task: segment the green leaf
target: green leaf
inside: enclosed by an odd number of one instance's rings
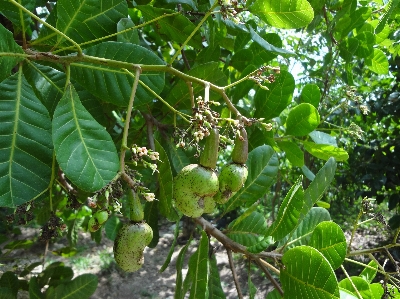
[[[168,253],[167,257],[164,263],[161,267],[159,271],[161,273],[165,271],[165,270],[168,266],[170,262],[175,250],[175,246],[177,242],[177,240],[179,233],[179,225],[180,221],[178,220],[175,225],[174,238],[172,244],[170,245],[170,249]]]
[[[328,261],[333,269],[338,269],[343,262],[346,256],[347,247],[346,240],[345,236],[341,228],[336,223],[332,222],[325,221],[320,223],[315,227],[308,245],[313,247],[323,254],[323,255]]]
[[[195,30],[196,26],[188,19],[184,15],[180,14],[175,15],[171,16],[160,19],[153,25],[157,35],[167,41],[171,40],[177,43],[183,43]],[[175,13],[174,10],[165,9],[153,7],[149,5],[139,5],[135,7],[140,10],[145,21],[149,21],[161,16],[168,14]],[[188,45],[197,48],[202,49],[202,38],[199,32],[197,31],[188,43]]]
[[[352,279],[346,278],[344,279],[339,282],[339,287],[343,288],[343,289],[347,290],[356,296],[357,296],[356,290],[354,289],[353,285],[353,283],[356,288],[363,298],[368,299],[374,299],[369,283],[361,277],[357,277],[353,276],[354,277],[349,277]]]
[[[349,38],[344,39],[339,45],[340,55],[346,62],[350,62],[353,60],[354,56],[358,49],[360,43],[358,39],[349,37]]]
[[[8,271],[3,273],[0,279],[0,287],[9,289],[12,293],[13,294],[13,298],[17,298],[17,294],[19,289],[19,285],[20,285],[18,278],[15,273],[11,272],[12,271]]]
[[[67,237],[69,244],[71,247],[75,247],[77,243],[78,238],[79,230],[84,220],[84,218],[74,218],[74,219],[67,222],[68,231],[67,236]]]
[[[282,297],[277,289],[274,289],[274,290],[268,293],[265,299],[281,299],[284,297]]]
[[[298,221],[300,217],[300,213],[304,203],[304,192],[302,186],[302,175],[299,178],[291,188],[282,203],[279,209],[276,219],[273,223],[268,230],[267,234],[272,236],[275,240],[279,240],[288,234],[298,225]]]
[[[14,29],[16,33],[25,32],[28,30],[32,22],[31,16],[24,12],[18,7],[8,1],[0,0],[0,11],[6,18],[12,22]],[[36,10],[35,9],[36,0],[19,0],[18,3],[25,7],[30,11]]]
[[[172,204],[173,192],[173,177],[168,157],[164,149],[159,142],[155,139],[155,149],[159,154],[159,158],[161,162],[158,162],[158,170],[157,174],[159,187],[157,199],[159,200],[159,205],[160,213],[164,216],[171,221],[175,221],[179,219],[179,216],[175,210]]]
[[[381,299],[384,293],[384,290],[381,284],[379,283],[372,283],[374,284],[370,284],[370,289],[373,296],[373,299]],[[400,294],[398,293],[398,289],[397,292],[397,296],[396,296],[393,291],[392,294],[393,295],[396,297],[393,297],[398,299]],[[387,286],[390,287],[390,285]]]
[[[125,72],[104,66],[94,65],[87,63],[83,64],[71,64],[71,76],[78,82],[84,82],[87,90],[102,100],[120,106],[127,106],[130,98],[134,76],[127,75]],[[138,64],[155,65],[162,65],[165,63],[152,52],[140,46],[132,44],[113,42],[103,42],[84,51],[85,55]],[[145,72],[140,75],[140,80],[156,93],[160,94],[164,87],[164,72]],[[136,94],[134,103],[134,107],[138,107],[146,104],[150,102],[154,99],[154,95],[148,92],[144,87],[139,84]]]
[[[2,122],[0,130],[0,206],[7,207],[15,207],[25,203],[33,199],[45,191],[48,187],[51,177],[52,158],[53,152],[51,141],[51,121],[47,110],[35,95],[31,87],[24,77],[21,68],[17,73],[0,83],[0,118]]]
[[[268,85],[268,90],[259,89],[256,93],[254,97],[254,103],[256,110],[254,116],[257,118],[264,118],[267,120],[269,120],[280,115],[281,112],[288,106],[291,101],[295,86],[295,82],[293,76],[289,72],[282,70],[280,74],[276,76],[275,82]]]
[[[336,161],[331,157],[319,171],[316,175],[314,179],[305,191],[305,203],[302,210],[302,214],[305,216],[315,203],[320,200],[329,187],[334,177],[337,165]]]
[[[159,201],[153,200],[155,201],[150,202],[146,202],[145,205],[144,213],[145,215],[144,219],[147,224],[152,228],[153,233],[153,237],[151,241],[147,246],[150,248],[155,248],[157,245],[159,241],[159,227],[158,223],[159,217]]]
[[[310,4],[305,0],[288,0],[274,1],[256,0],[253,5],[249,6],[249,11],[257,16],[268,24],[277,28],[289,29],[293,29],[307,26],[314,18],[314,12]]]
[[[190,69],[187,73],[188,75],[199,78],[212,83],[219,86],[223,86],[227,85],[227,79],[225,75],[221,70],[218,62],[209,62],[209,63],[198,65]],[[167,96],[166,100],[171,106],[175,106],[181,103],[180,109],[186,108],[191,110],[190,103],[190,95],[189,90],[187,84],[183,80],[179,80],[179,82],[175,85]],[[204,85],[194,84],[193,87],[193,92],[195,96],[200,95],[204,96]],[[210,100],[216,101],[220,99],[220,95],[212,91],[210,93]]]
[[[25,267],[23,271],[19,274],[19,277],[23,277],[31,273],[32,270],[38,266],[42,265],[42,262],[35,262]]]
[[[342,39],[346,37],[353,29],[355,29],[359,28],[364,25],[365,21],[369,18],[371,14],[371,10],[367,7],[362,7],[352,12],[351,12],[337,21],[337,25],[335,27],[335,31],[339,34],[338,39]]]
[[[182,270],[185,254],[190,244],[192,239],[190,238],[186,244],[180,251],[177,257],[176,264],[176,275],[175,292],[174,299],[183,299],[185,295],[184,291],[183,290],[183,286],[182,281],[183,283]],[[189,277],[188,274],[187,277]]]
[[[318,85],[314,84],[308,84],[304,86],[301,92],[301,99],[304,103],[308,103],[312,105],[316,108],[318,108],[320,101],[321,97],[321,93],[319,88]]]
[[[122,223],[117,216],[113,215],[107,220],[107,221],[104,226],[106,235],[110,240],[114,241],[118,232],[123,225]]]
[[[168,151],[175,173],[179,173],[185,166],[190,164],[190,161],[186,154],[182,148],[178,147],[173,143],[172,142],[168,142]]]
[[[67,283],[58,285],[56,288],[52,289],[53,291],[47,294],[46,298],[53,299],[85,299],[90,297],[95,291],[97,287],[98,283],[98,279],[96,275],[92,274],[82,274],[71,281]]]
[[[114,143],[105,128],[98,124],[81,103],[78,95],[72,85],[69,84],[63,97],[58,104],[54,113],[53,124],[53,139],[57,160],[61,168],[67,177],[76,185],[81,189],[88,192],[93,192],[99,190],[112,180],[118,172],[119,166],[119,161],[117,152]]]
[[[355,296],[350,292],[344,289],[339,287],[340,299],[359,299],[359,298]]]
[[[285,153],[287,158],[293,166],[296,166],[300,167],[304,165],[304,154],[297,144],[291,141],[278,141],[277,144]]]
[[[317,110],[313,105],[306,103],[302,103],[297,106],[291,109],[287,118],[286,123],[286,133],[290,135],[299,136],[304,136],[313,131],[318,126],[320,122],[320,118],[319,114]]]
[[[239,206],[247,207],[250,206],[268,191],[268,189],[273,183],[278,172],[278,159],[272,147],[264,145],[256,148],[250,152],[246,164],[248,168],[248,177],[245,184],[225,205],[225,213],[234,209]]]
[[[214,254],[209,258],[210,269],[208,285],[208,291],[209,293],[208,298],[211,299],[225,299],[226,297],[223,290],[221,285],[221,281],[219,273],[219,270],[217,266],[217,262],[215,254]]]
[[[42,294],[40,286],[39,286],[37,277],[33,276],[32,276],[29,282],[29,298],[32,299],[44,299],[44,294]]]
[[[57,3],[57,19],[56,28],[63,33],[74,40],[76,43],[80,43],[89,41],[109,35],[116,32],[117,28],[117,24],[120,19],[127,16],[128,10],[126,1],[122,0],[59,0]],[[57,42],[52,46],[55,48],[61,45],[71,45],[70,42],[65,40],[62,36],[58,35],[57,38]],[[56,34],[52,30],[46,38],[49,38]],[[39,39],[44,38],[40,34]]]
[[[190,291],[189,299],[203,299],[207,298],[208,270],[208,249],[209,251],[208,237],[206,232],[202,230],[202,234],[198,248],[194,254],[190,257],[189,262],[189,267],[187,275],[191,275],[192,285]]]
[[[337,145],[336,138],[326,133],[318,131],[314,131],[308,134],[316,144],[320,144],[331,145],[337,147]]]
[[[257,212],[253,212],[244,219],[240,219],[241,221],[237,219],[230,224],[227,231],[226,235],[234,241],[247,247],[252,246],[257,243],[263,238],[267,231],[267,226],[266,221],[264,217],[261,213]]]
[[[383,30],[385,26],[395,9],[398,8],[399,4],[400,4],[400,0],[391,0],[385,5],[387,6],[383,9],[384,13],[381,17],[377,26],[375,30],[375,33],[378,34]]]
[[[296,53],[276,47],[268,42],[255,32],[251,26],[248,26],[252,40],[262,47],[264,50],[280,54],[296,55],[294,54]]]
[[[53,116],[54,111],[58,102],[63,95],[66,81],[66,77],[65,73],[63,73],[50,67],[38,64],[31,62],[26,63],[23,69],[27,80],[31,85],[34,91],[37,96],[46,107],[49,112],[50,116]]]
[[[309,153],[318,158],[325,160],[327,160],[332,157],[336,159],[338,161],[346,161],[349,157],[348,153],[343,149],[341,148],[336,147],[332,145],[324,144],[316,144],[312,142],[303,142],[304,147]]]
[[[306,178],[310,180],[311,181],[313,181],[315,177],[315,174],[305,165],[304,164],[301,168],[302,171]]]
[[[330,221],[331,219],[329,213],[326,209],[318,207],[313,207],[309,212],[301,221],[297,227],[293,232],[278,243],[278,247],[285,245],[290,242],[285,248],[285,250],[301,245],[307,245],[309,240],[311,236],[310,234],[318,224],[324,221]]]
[[[19,249],[28,249],[34,244],[33,241],[29,240],[15,240],[17,241],[12,241],[8,243],[4,246],[4,249],[8,249],[12,250]]]
[[[192,0],[165,0],[165,2],[171,4],[171,3],[176,4],[186,4],[188,5],[196,11],[198,10],[194,1]]]
[[[280,278],[285,295],[286,298],[296,299],[313,298],[335,298],[339,299],[339,289],[335,274],[329,263],[319,251],[309,246],[300,246],[291,249],[284,254],[282,258],[282,262],[284,266],[280,273]]]
[[[370,32],[365,31],[358,34],[357,34],[356,38],[359,42],[359,45],[356,52],[355,51],[355,55],[361,58],[366,58],[373,54],[374,49],[373,48],[373,47],[375,43],[375,36],[374,34]]]
[[[366,59],[366,64],[369,69],[377,74],[384,75],[388,73],[389,71],[389,63],[387,58],[383,51],[379,49],[375,48],[374,49],[373,56]]]
[[[13,34],[9,31],[0,23],[0,52],[7,53],[18,53],[23,54],[24,52],[20,46],[14,41]],[[0,56],[0,82],[2,81],[10,75],[12,70],[16,64],[23,60],[23,57],[16,57]]]
[[[371,283],[377,274],[378,264],[376,261],[372,260],[368,263],[368,266],[370,267],[365,267],[363,271],[361,272],[359,276],[368,282]],[[368,268],[371,267],[375,269]]]
[[[117,39],[118,42],[129,43],[139,45],[140,43],[138,31],[138,29],[132,29],[128,31],[125,31],[136,26],[130,18],[123,18],[118,22],[117,27],[117,31],[120,32],[124,31],[123,33],[118,34]]]

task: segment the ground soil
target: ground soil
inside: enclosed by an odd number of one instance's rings
[[[91,298],[96,299],[126,299],[130,298],[139,299],[174,299],[174,294],[176,275],[176,258],[183,245],[176,245],[169,267],[161,274],[159,271],[167,256],[173,241],[173,226],[165,223],[160,229],[160,238],[156,248],[146,248],[144,253],[145,259],[145,264],[140,270],[134,273],[125,273],[116,265],[112,257],[113,242],[104,237],[100,244],[96,244],[90,237],[89,233],[84,233],[79,236],[79,242],[81,250],[76,256],[69,258],[61,258],[50,253],[68,245],[65,238],[59,242],[50,245],[45,258],[45,266],[55,261],[61,260],[73,268],[75,275],[86,273],[92,273],[98,276],[99,283],[97,289]],[[223,289],[227,299],[238,298],[225,250],[214,239],[212,243],[217,249],[215,253],[220,274]],[[12,268],[17,264],[21,267],[37,261],[43,260],[44,248],[43,244],[33,245],[29,250],[15,250],[9,255],[10,261],[0,267],[0,274]],[[375,231],[363,231],[357,233],[353,241],[353,249],[368,248],[375,247],[389,235]],[[235,266],[244,298],[248,298],[248,265],[242,256],[235,254],[234,259]],[[256,299],[264,298],[273,288],[271,284],[256,268],[251,267],[251,280],[257,288]],[[19,238],[36,239],[39,229],[23,229],[23,233]],[[188,258],[197,248],[195,241],[186,254]],[[18,298],[29,298],[28,292],[21,291]],[[34,269],[33,273],[39,273],[44,269],[40,266]],[[186,276],[187,268],[187,259],[182,273]],[[346,234],[348,241],[351,234]]]

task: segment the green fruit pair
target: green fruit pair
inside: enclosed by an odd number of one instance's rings
[[[88,230],[91,232],[96,232],[108,219],[108,212],[103,210],[100,210],[96,212],[95,213],[89,220],[88,223]]]
[[[214,200],[216,203],[223,204],[227,202],[234,194],[242,188],[247,179],[248,173],[246,163],[248,156],[248,144],[247,133],[245,129],[241,128],[238,134],[235,139],[235,145],[231,155],[232,160],[231,164],[224,165],[221,170],[219,177],[219,189],[218,193],[214,196]]]
[[[144,262],[144,258],[143,253],[144,249],[151,241],[153,237],[153,232],[151,228],[147,223],[142,222],[138,223],[125,224],[119,231],[114,242],[114,246],[113,248],[115,261],[124,271],[128,272],[132,272],[136,271],[141,268]]]
[[[205,147],[200,157],[200,164],[190,164],[183,168],[175,178],[174,185],[174,197],[176,206],[184,215],[191,217],[199,217],[204,213],[212,213],[215,207],[214,195],[219,191],[219,184],[218,177],[214,171],[218,159],[219,133],[217,128],[212,128],[209,135],[206,139]]]
[[[135,191],[129,189],[127,195],[130,214],[130,223],[123,225],[121,229],[119,230],[115,239],[113,248],[115,261],[125,272],[134,272],[141,268],[144,262],[143,250],[150,243],[153,237],[153,232],[150,226],[143,221],[144,215],[143,208],[138,195]]]

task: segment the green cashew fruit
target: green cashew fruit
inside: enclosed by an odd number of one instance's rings
[[[184,214],[189,217],[199,217],[204,213],[212,213],[215,207],[215,203],[213,199],[214,195],[218,192],[219,188],[218,176],[216,174],[213,170],[216,166],[218,156],[219,136],[218,128],[213,128],[206,140],[205,147],[200,157],[200,164],[192,164],[188,165],[181,170],[175,178],[174,183],[174,197],[176,207]]]
[[[143,253],[144,249],[151,241],[153,237],[153,232],[151,228],[148,224],[144,222],[138,223],[124,224],[118,233],[114,242],[114,246],[113,248],[115,261],[124,271],[128,272],[132,272],[136,271],[141,268],[144,263],[144,258]]]
[[[226,203],[236,192],[240,190],[246,181],[248,174],[248,170],[245,164],[247,160],[248,156],[248,142],[246,130],[242,127],[239,131],[240,133],[235,140],[235,145],[233,150],[231,156],[233,163],[223,166],[219,175],[219,189],[218,193],[214,197],[214,201],[220,204]]]
[[[100,210],[96,212],[95,213],[89,220],[88,224],[88,228],[90,232],[96,232],[108,219],[108,212],[103,210]]]

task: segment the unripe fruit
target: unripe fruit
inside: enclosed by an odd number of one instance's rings
[[[147,223],[142,222],[138,223],[125,224],[119,231],[114,242],[114,246],[113,248],[115,261],[124,271],[128,272],[132,272],[136,271],[141,268],[144,262],[144,258],[143,253],[144,249],[151,241],[153,237],[153,232],[151,228]]]
[[[95,232],[107,221],[108,217],[108,212],[103,210],[99,210],[90,218],[88,224],[88,228],[90,232]]]
[[[199,164],[207,168],[215,169],[218,158],[219,138],[219,133],[218,128],[215,127],[210,129],[210,135],[206,138],[205,145],[204,149],[200,156],[200,159]]]
[[[234,148],[231,155],[232,161],[237,164],[245,164],[247,160],[248,156],[248,142],[247,133],[244,127],[239,130],[240,134],[240,135],[236,136]]]
[[[205,207],[208,212],[210,209],[210,205],[209,201],[212,201],[213,196],[218,192],[219,184],[217,175],[211,170],[197,164],[190,164],[183,168],[179,174],[175,178],[174,191],[175,189],[175,203],[177,208],[185,215],[191,217],[200,217],[205,211]]]
[[[246,180],[247,180],[248,172],[246,165],[240,164],[230,163],[232,164],[224,165],[219,176],[219,191],[214,197],[215,202],[220,203],[218,204],[223,204],[229,200],[234,194],[242,188]]]

